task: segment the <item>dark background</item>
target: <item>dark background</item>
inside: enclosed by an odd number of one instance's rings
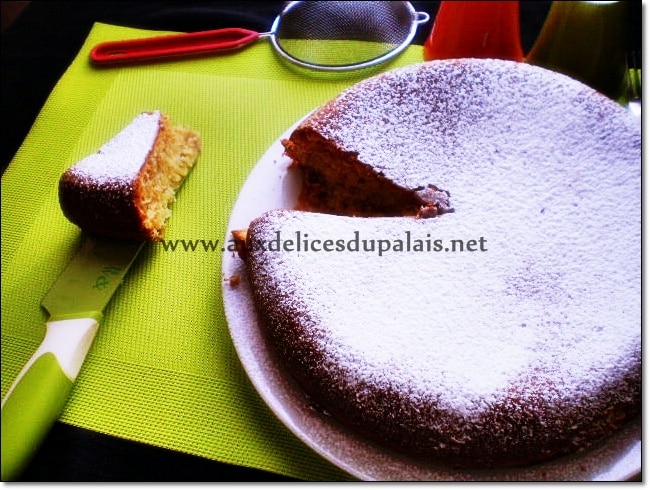
[[[1,85],[2,123],[0,163],[4,171],[23,141],[54,86],[74,59],[95,22],[146,29],[186,32],[235,27],[268,32],[284,1],[214,1],[210,2],[172,1],[50,1],[10,2],[2,1],[1,67],[0,72]],[[151,446],[115,438],[63,424],[57,423],[21,479],[34,482],[52,481],[120,482],[286,481],[290,479],[267,472],[224,464]],[[520,1],[522,45],[526,54],[532,46],[551,6],[550,1]],[[636,8],[631,9],[628,44],[630,50],[638,53],[638,66],[641,66],[641,2],[633,2]],[[416,11],[427,11],[433,19],[419,29],[413,44],[423,44],[432,26],[440,2],[413,1]]]

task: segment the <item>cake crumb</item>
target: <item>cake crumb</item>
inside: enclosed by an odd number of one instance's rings
[[[238,274],[234,274],[228,278],[228,282],[231,288],[237,288],[241,282],[241,276]]]

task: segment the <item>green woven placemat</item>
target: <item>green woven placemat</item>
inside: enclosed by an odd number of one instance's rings
[[[39,301],[77,248],[82,233],[65,219],[58,206],[57,183],[62,172],[81,158],[95,151],[141,111],[158,109],[170,115],[173,121],[193,128],[202,135],[203,151],[195,168],[179,192],[165,237],[169,240],[223,240],[231,208],[247,176],[263,153],[288,127],[313,108],[326,101],[358,79],[308,78],[282,64],[274,55],[269,44],[262,42],[227,56],[115,68],[94,68],[87,59],[91,47],[103,41],[153,35],[150,31],[96,24],[75,60],[57,84],[26,139],[2,178],[2,395],[43,337],[45,316]],[[61,420],[79,427],[225,462],[262,469],[306,480],[342,480],[350,477],[309,449],[276,419],[252,387],[237,357],[228,332],[221,297],[221,251],[167,251],[161,243],[148,244],[105,311],[105,317]],[[421,47],[413,46],[389,67],[422,61]]]

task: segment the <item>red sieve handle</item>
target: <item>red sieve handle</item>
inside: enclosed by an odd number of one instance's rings
[[[91,51],[90,56],[91,60],[98,64],[107,64],[128,61],[146,60],[171,56],[180,56],[188,54],[196,54],[235,49],[243,47],[258,39],[262,34],[250,30],[238,28],[227,28],[215,30],[180,34],[160,36],[148,38],[118,41],[112,41],[96,45]]]

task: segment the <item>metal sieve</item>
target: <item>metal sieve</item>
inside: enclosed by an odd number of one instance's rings
[[[268,37],[277,53],[290,62],[305,68],[328,71],[342,71],[360,69],[381,63],[397,55],[409,45],[415,35],[418,26],[430,20],[427,12],[416,12],[409,1],[293,1],[287,3],[272,25],[270,32],[264,33],[238,28],[231,28],[130,40],[114,41],[98,44],[91,50],[90,59],[97,64],[107,64],[192,55],[217,54],[221,52],[242,48],[262,38]]]

